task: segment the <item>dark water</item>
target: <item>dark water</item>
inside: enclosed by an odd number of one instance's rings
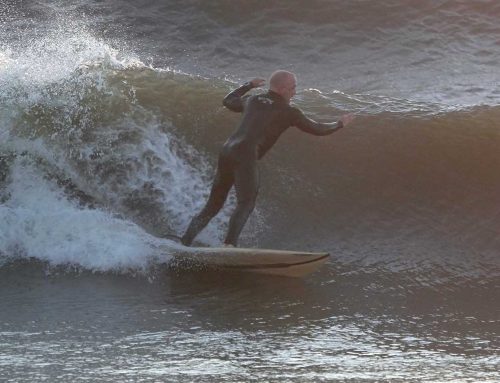
[[[72,1],[68,2],[3,0],[0,5],[0,371],[4,381],[211,381],[500,382],[500,176],[499,3],[494,1],[215,1]],[[278,67],[296,72],[300,83],[294,103],[315,119],[329,122],[347,111],[358,114],[352,126],[328,137],[318,138],[290,129],[261,163],[262,188],[257,207],[242,236],[242,245],[332,252],[332,261],[306,281],[258,276],[172,270],[167,264],[176,244],[160,238],[165,232],[182,232],[207,195],[218,150],[239,119],[221,106],[221,98],[238,84],[256,76],[266,77]],[[232,196],[228,205],[200,236],[202,243],[219,245],[235,200]]]

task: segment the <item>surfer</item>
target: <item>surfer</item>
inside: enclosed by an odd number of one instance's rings
[[[265,93],[254,95],[244,95],[250,90],[264,85],[265,80],[258,78],[253,79],[230,93],[223,99],[223,106],[234,112],[243,113],[239,126],[224,144],[219,154],[217,170],[208,200],[200,213],[193,218],[181,240],[184,245],[189,246],[197,235],[222,208],[227,198],[228,193],[233,185],[236,191],[237,205],[230,219],[228,231],[223,244],[230,246],[237,246],[238,238],[250,214],[254,208],[259,187],[259,175],[257,163],[274,144],[282,133],[290,127],[294,126],[307,133],[319,136],[328,135],[344,127],[351,122],[354,117],[350,114],[343,115],[338,122],[326,123],[315,122],[304,115],[300,109],[289,105],[291,99],[296,93],[296,78],[294,74],[287,71],[280,70],[273,73],[269,80],[269,90]]]

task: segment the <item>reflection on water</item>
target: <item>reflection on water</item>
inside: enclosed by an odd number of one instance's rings
[[[364,380],[444,381],[467,380],[496,381],[499,359],[498,308],[473,299],[482,289],[471,285],[452,292],[424,287],[405,290],[385,277],[370,275],[359,269],[331,264],[308,280],[277,278],[250,274],[159,270],[150,282],[147,278],[81,273],[63,273],[46,276],[42,265],[36,264],[19,266],[13,265],[2,270],[0,287],[3,310],[0,314],[0,364],[6,377],[18,381],[50,380],[71,381],[94,379],[101,381],[131,380],[136,381],[261,381]]]

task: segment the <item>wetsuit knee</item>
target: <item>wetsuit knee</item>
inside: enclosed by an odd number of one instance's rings
[[[215,198],[207,203],[201,214],[203,215],[207,215],[211,217],[215,216],[222,208],[225,202],[225,198],[220,197],[216,198]]]

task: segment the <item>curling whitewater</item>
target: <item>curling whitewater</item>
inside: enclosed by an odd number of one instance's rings
[[[196,173],[181,159],[174,155],[171,141],[166,133],[158,130],[158,122],[139,107],[134,108],[133,90],[125,89],[131,94],[121,95],[122,89],[110,89],[106,83],[107,75],[126,68],[141,68],[143,64],[133,58],[121,58],[115,50],[84,33],[73,36],[54,33],[14,52],[10,50],[3,51],[0,71],[1,99],[0,119],[2,126],[0,146],[0,263],[32,258],[44,261],[51,265],[72,265],[96,271],[112,271],[145,270],[149,265],[168,261],[168,255],[177,245],[167,240],[161,240],[147,233],[135,223],[133,217],[125,218],[120,212],[119,206],[133,203],[134,196],[119,195],[124,187],[131,195],[138,184],[147,188],[154,173],[168,173],[172,178],[180,177],[181,181],[168,184],[162,206],[170,206],[171,216],[180,215],[173,205],[168,203],[168,198],[176,199],[181,190],[175,190],[175,185],[199,181]],[[122,110],[116,110],[111,121],[104,117],[124,99],[131,100]],[[127,170],[134,166],[141,167],[132,180],[127,178]],[[131,137],[120,142],[122,153],[114,154],[119,136],[127,136]],[[93,159],[92,167],[85,166],[85,160]],[[138,149],[130,144],[138,140],[141,144]],[[140,114],[141,119],[138,123],[134,114]],[[98,179],[99,172],[106,174]],[[154,163],[147,160],[154,156]],[[109,103],[105,106],[106,95]]]
[[[71,265],[97,271],[117,271],[130,269],[145,270],[154,256],[154,249],[160,242],[137,226],[102,210],[82,208],[70,200],[54,185],[45,180],[36,165],[25,159],[20,158],[15,160],[10,169],[10,182],[5,191],[10,197],[0,207],[0,255],[4,255],[0,261],[27,259],[31,258],[44,261],[51,265]]]

